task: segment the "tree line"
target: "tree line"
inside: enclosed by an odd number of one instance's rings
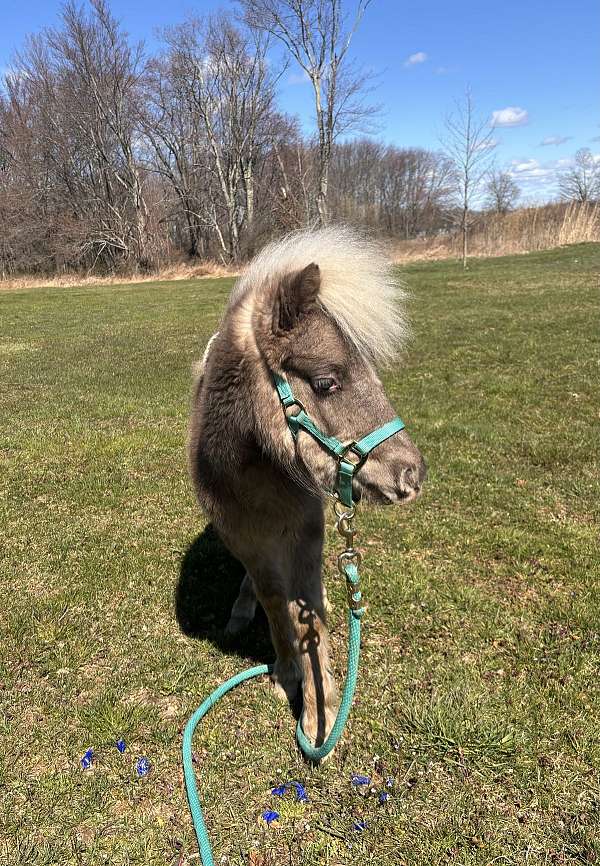
[[[111,12],[107,0],[92,0],[85,9],[70,0],[63,9],[59,25],[30,38],[15,58],[0,91],[0,277],[23,272],[49,273],[77,269],[106,272],[151,270],[179,258],[211,258],[233,265],[247,258],[269,238],[286,230],[336,220],[348,221],[391,237],[411,238],[446,230],[457,212],[457,154],[382,144],[364,135],[373,106],[368,105],[369,80],[349,62],[350,42],[371,0],[356,0],[353,19],[346,18],[339,0],[239,0],[240,17],[223,14],[187,20],[163,31],[157,52],[150,53],[129,38]],[[277,86],[288,71],[285,60],[278,66],[272,61],[274,45],[281,44],[306,77],[314,95],[315,135],[307,136],[294,118],[282,112],[277,102]],[[513,206],[515,191],[498,172],[489,189],[498,209]]]

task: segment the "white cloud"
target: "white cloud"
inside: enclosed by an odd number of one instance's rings
[[[530,178],[539,177],[545,177],[550,175],[554,171],[554,167],[543,167],[534,157],[523,161],[513,160],[511,166],[510,173],[514,175],[518,175],[522,177]]]
[[[292,73],[288,76],[287,83],[291,85],[300,85],[305,83],[310,82],[310,78],[306,70],[303,70],[299,73]]]
[[[404,62],[404,67],[409,67],[418,64],[424,63],[428,59],[428,55],[424,52],[421,51],[410,55]]]
[[[545,138],[540,142],[540,146],[546,146],[559,145],[564,143],[572,139],[572,136],[562,136],[556,135],[554,136],[550,136]]]
[[[556,193],[557,170],[558,166],[555,162],[541,164],[538,160],[532,158],[520,161],[514,159],[509,167],[508,172],[522,191],[524,199],[528,199],[532,202],[544,202],[555,197]]]
[[[495,148],[500,144],[499,140],[492,138],[480,144],[475,148],[478,150],[491,150]]]
[[[574,164],[574,157],[570,156],[541,162],[534,158],[527,158],[519,160],[513,160],[508,167],[508,172],[522,190],[524,199],[528,199],[533,202],[544,202],[556,197],[557,193],[557,182],[561,173]],[[600,153],[593,153],[592,158],[600,165]]]
[[[511,127],[524,125],[528,122],[529,118],[527,110],[516,106],[510,106],[503,109],[493,111],[491,125],[494,127]]]

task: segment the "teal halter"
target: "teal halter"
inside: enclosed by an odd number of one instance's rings
[[[352,493],[352,483],[354,475],[364,464],[370,453],[379,445],[403,429],[405,425],[400,418],[396,417],[359,440],[344,444],[334,437],[325,435],[309,417],[302,403],[295,398],[287,379],[273,371],[274,382],[284,409],[284,415],[295,439],[301,429],[308,433],[317,441],[339,462],[335,493],[343,505],[352,508],[354,504]],[[293,414],[288,414],[287,410],[295,406],[300,410]]]

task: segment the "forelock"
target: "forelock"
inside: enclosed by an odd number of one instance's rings
[[[266,246],[249,264],[235,285],[230,298],[230,306],[249,293],[259,295],[277,280],[314,262],[318,265],[321,273],[320,302],[342,331],[361,353],[380,366],[388,364],[394,360],[405,344],[408,334],[408,326],[405,315],[405,294],[382,247],[354,230],[343,226],[332,226],[323,229],[295,231]]]

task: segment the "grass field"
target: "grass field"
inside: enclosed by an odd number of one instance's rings
[[[421,501],[408,510],[362,510],[357,521],[365,554],[364,590],[368,603],[358,698],[341,746],[323,768],[307,768],[294,747],[292,716],[261,680],[244,686],[224,700],[200,727],[195,743],[201,790],[218,863],[292,866],[357,864],[560,864],[600,862],[600,560],[598,550],[600,487],[600,245],[584,245],[524,256],[473,261],[468,272],[449,262],[414,265],[402,271],[411,291],[414,335],[404,366],[386,375],[389,394],[429,463],[429,481]],[[202,698],[223,679],[272,653],[263,618],[237,644],[226,646],[221,633],[241,572],[206,529],[187,480],[184,453],[191,365],[214,330],[231,281],[221,280],[5,292],[0,297],[0,533],[1,864],[68,864],[199,864],[181,778],[181,727]],[[337,545],[330,528],[326,555],[334,660],[341,680],[345,650],[344,592],[332,566]],[[311,802],[275,801],[269,788],[289,778],[305,783]],[[362,796],[349,782],[353,772],[371,775],[377,792],[392,778],[389,803],[379,806],[376,794]],[[140,780],[133,767],[138,756],[147,755],[153,770]],[[278,808],[282,819],[268,828],[259,817],[265,808]],[[95,765],[82,771],[79,761],[88,746],[95,749]],[[122,735],[128,748],[122,756],[113,743]],[[360,818],[368,822],[363,833],[352,828]]]

